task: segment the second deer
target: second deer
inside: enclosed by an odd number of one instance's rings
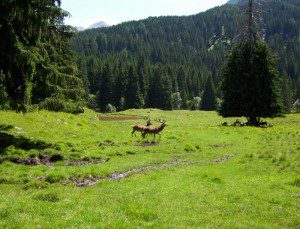
[[[161,125],[157,127],[158,126],[148,126],[145,128],[144,129],[142,133],[142,137],[144,138],[149,134],[154,134],[154,139],[156,135],[160,135],[161,137],[160,132],[167,126],[168,126],[166,122],[167,121],[161,121],[160,119],[156,120],[161,123]]]

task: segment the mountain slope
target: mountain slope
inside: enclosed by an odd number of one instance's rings
[[[223,65],[227,52],[232,46],[233,39],[239,31],[242,20],[242,14],[237,4],[226,4],[220,7],[217,7],[196,15],[180,17],[173,16],[163,17],[151,17],[145,20],[129,22],[107,28],[103,28],[79,33],[73,41],[74,48],[79,55],[88,60],[93,59],[98,61],[103,64],[109,62],[113,70],[123,62],[137,63],[141,56],[149,65],[161,64],[172,69],[169,73],[173,86],[173,93],[179,86],[179,91],[190,91],[193,86],[191,75],[196,72],[196,76],[202,82],[206,80],[206,76],[200,73],[208,71],[213,74],[214,81],[217,85],[220,80],[220,74],[217,74]],[[285,1],[275,0],[267,0],[263,6],[263,26],[266,32],[266,41],[273,51],[279,55],[279,69],[281,73],[286,72],[293,79],[295,87],[297,79],[299,84],[299,67],[297,62],[300,58],[299,36],[300,12],[299,3],[294,0]],[[186,83],[176,83],[180,77],[180,68],[184,68]],[[92,72],[93,64],[88,64],[88,72]],[[203,84],[195,91],[203,89]],[[94,88],[91,92],[95,93],[98,88]],[[199,95],[196,91],[193,95]]]

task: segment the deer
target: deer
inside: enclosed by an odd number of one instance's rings
[[[146,126],[144,125],[139,124],[135,125],[132,126],[133,129],[131,134],[135,136],[136,136],[135,132],[140,132],[142,133],[142,137],[144,138],[143,133],[145,128],[146,128],[152,125],[151,120],[149,119],[147,119],[147,123]]]
[[[161,138],[161,136],[160,132],[164,130],[163,129],[167,126],[168,126],[165,120],[161,121],[162,120],[158,119],[156,121],[161,123],[161,125],[157,127],[158,126],[148,126],[145,128],[144,129],[142,133],[142,137],[144,138],[149,134],[154,134],[154,139],[158,134]]]

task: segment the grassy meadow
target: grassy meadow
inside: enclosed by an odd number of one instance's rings
[[[188,111],[162,111],[156,110],[130,110],[109,116],[101,115],[89,110],[84,114],[76,115],[43,111],[25,114],[10,112],[0,112],[0,227],[44,227],[48,228],[77,227],[134,228],[140,227],[161,228],[185,228],[189,227],[228,228],[300,228],[300,114],[288,115],[284,118],[266,120],[274,126],[267,128],[245,127],[219,127],[222,122],[232,123],[237,119],[223,119],[214,112]],[[152,135],[143,140],[138,132],[136,137],[131,136],[131,125],[146,122],[138,116],[165,119],[168,124],[161,137],[154,139]],[[111,173],[131,171],[124,179],[112,179]],[[136,116],[137,120],[122,118],[132,115]],[[76,186],[85,180],[89,186]]]

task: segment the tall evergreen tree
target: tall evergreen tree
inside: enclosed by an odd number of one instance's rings
[[[100,83],[98,95],[98,101],[99,107],[101,111],[106,111],[106,108],[108,104],[112,104],[113,102],[113,90],[114,80],[113,78],[111,66],[107,63],[104,68],[100,79]]]
[[[131,65],[129,69],[127,77],[128,79],[128,83],[127,88],[125,102],[126,100],[126,107],[129,108],[137,108],[135,109],[143,108],[144,104],[144,101],[141,94],[140,89],[139,83],[138,76],[133,65]]]
[[[281,81],[282,97],[285,113],[291,113],[293,105],[295,101],[295,96],[293,88],[292,81],[288,76],[286,72],[285,72],[282,77]]]
[[[223,101],[219,112],[224,117],[237,117],[244,116],[248,118],[248,125],[259,125],[261,116],[262,118],[280,116],[282,112],[282,106],[278,71],[276,58],[272,55],[266,43],[262,41],[257,33],[255,20],[253,16],[253,0],[249,0],[247,15],[248,15],[242,35],[242,38],[229,54],[223,70],[223,76],[224,78],[222,83]]]
[[[172,110],[173,106],[172,101],[172,85],[171,80],[168,76],[164,69],[163,69],[161,65],[155,67],[154,73],[151,80],[149,94],[149,99],[150,103],[149,106],[166,110]]]
[[[212,77],[208,77],[206,82],[204,91],[203,96],[201,100],[201,105],[200,109],[202,110],[209,111],[213,111],[217,109],[217,99],[215,89],[213,82]]]

